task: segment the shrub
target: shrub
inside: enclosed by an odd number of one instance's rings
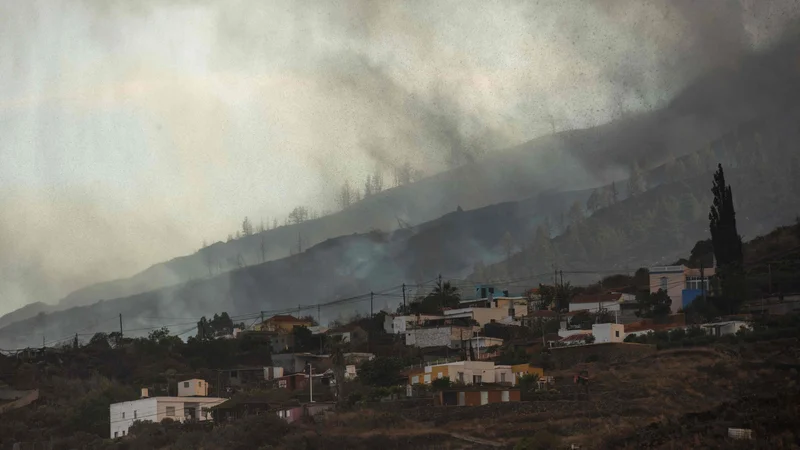
[[[452,384],[449,378],[450,377],[441,377],[443,378],[439,378],[432,381],[431,384],[434,389],[440,390],[449,388]]]

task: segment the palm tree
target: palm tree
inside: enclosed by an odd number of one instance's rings
[[[460,299],[460,294],[457,287],[453,286],[449,281],[442,282],[441,278],[428,296],[431,299],[436,299],[441,307],[457,306]]]
[[[337,400],[341,399],[343,385],[345,377],[346,361],[345,362],[344,352],[346,344],[342,340],[342,336],[336,336],[328,340],[327,346],[331,357],[335,381],[336,395]]]

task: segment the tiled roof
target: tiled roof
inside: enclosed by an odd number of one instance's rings
[[[581,294],[574,297],[570,302],[571,303],[579,304],[580,303],[600,303],[615,302],[619,301],[622,295],[621,293],[609,293],[603,294],[589,295]]]

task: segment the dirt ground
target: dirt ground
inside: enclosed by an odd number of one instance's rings
[[[395,440],[407,438],[414,441],[412,448],[513,448],[523,439],[545,434],[556,437],[558,448],[570,448],[571,443],[582,449],[701,448],[799,448],[797,426],[800,421],[800,395],[796,365],[800,360],[800,346],[796,339],[734,347],[694,348],[667,350],[629,362],[612,364],[589,363],[584,366],[590,371],[590,393],[580,396],[572,382],[573,370],[554,372],[557,393],[548,394],[542,400],[471,407],[419,407],[400,411],[378,412],[365,410],[334,415],[319,431],[325,434],[345,436],[374,436],[377,432]],[[744,443],[727,438],[728,427],[752,429],[756,440]],[[463,440],[465,436],[480,440],[480,444]]]

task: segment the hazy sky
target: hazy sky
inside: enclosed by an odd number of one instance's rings
[[[516,144],[555,129],[585,127],[611,120],[622,111],[639,111],[662,104],[692,77],[711,66],[729,63],[744,51],[769,44],[797,10],[793,1],[660,0],[502,2],[478,1],[288,1],[74,0],[68,1],[0,0],[0,314],[32,301],[54,301],[86,283],[129,275],[159,261],[194,251],[203,240],[223,240],[245,217],[282,220],[291,208],[302,203],[319,209],[333,207],[333,190],[346,179],[359,183],[368,172],[408,161],[429,173],[443,169],[453,153],[478,153]]]

